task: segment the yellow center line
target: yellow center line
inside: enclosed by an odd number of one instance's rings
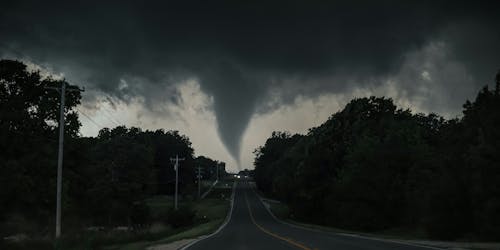
[[[252,213],[248,200],[247,194],[245,191],[245,198],[246,202],[249,212],[252,221],[256,226],[258,228],[265,233],[271,236],[284,241],[292,245],[304,250],[313,250],[313,249],[308,247],[289,238],[284,237],[271,232],[259,225],[255,220]]]

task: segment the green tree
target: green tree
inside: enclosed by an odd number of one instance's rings
[[[345,228],[368,230],[377,230],[395,227],[425,228],[430,237],[442,239],[455,239],[467,235],[490,240],[498,239],[500,224],[500,185],[500,134],[498,128],[500,124],[500,71],[495,78],[495,90],[490,90],[486,87],[481,90],[473,102],[467,101],[464,105],[464,118],[447,120],[435,114],[414,114],[409,110],[397,109],[391,99],[374,97],[353,99],[344,109],[334,114],[324,123],[312,129],[304,136],[299,135],[291,136],[286,133],[273,133],[264,145],[255,151],[255,177],[258,188],[263,192],[288,203],[292,217],[299,220]]]
[[[27,66],[21,62],[9,60],[0,60],[0,142],[0,181],[3,185],[0,192],[1,214],[8,220],[14,212],[20,216],[39,222],[48,216],[47,211],[54,206],[55,178],[55,170],[57,155],[57,141],[56,133],[59,116],[59,93],[44,88],[48,86],[59,86],[63,84],[70,85],[64,80],[56,80],[50,77],[42,77],[40,72],[29,70]],[[76,137],[80,126],[75,108],[80,102],[81,97],[79,92],[70,92],[67,96],[65,106],[65,132],[68,138]],[[36,207],[40,209],[30,209]]]

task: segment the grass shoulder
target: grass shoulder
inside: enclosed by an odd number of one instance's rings
[[[370,233],[358,231],[344,229],[321,225],[304,222],[297,220],[291,215],[289,207],[284,203],[266,198],[263,198],[269,209],[277,218],[285,222],[299,226],[315,230],[327,232],[338,233],[352,234],[370,237],[407,240],[408,239],[426,239],[426,236],[423,230],[416,229],[400,228],[394,228]]]
[[[427,235],[423,229],[413,228],[393,228],[381,231],[367,233],[365,232],[355,231],[320,225],[307,223],[298,221],[291,215],[289,207],[284,203],[261,196],[266,206],[268,207],[272,214],[280,220],[287,223],[309,229],[324,232],[338,233],[354,235],[394,241],[398,241],[406,243],[436,247],[446,249],[463,249],[486,250],[493,250],[500,249],[500,243],[492,242],[478,242],[458,241],[450,242],[429,240]]]
[[[178,240],[194,238],[211,233],[221,226],[225,219],[230,209],[230,201],[233,184],[233,181],[219,181],[205,199],[192,201],[187,204],[181,202],[180,206],[190,206],[195,212],[195,224],[175,229],[166,226],[157,232],[157,237],[153,237],[143,240],[141,239],[107,246],[103,249],[114,250],[134,250],[145,249],[150,246],[170,243]],[[157,216],[171,210],[171,203],[168,199],[162,200],[161,197],[149,199],[148,204]]]

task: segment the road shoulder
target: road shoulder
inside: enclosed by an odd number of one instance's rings
[[[231,196],[230,201],[230,206],[229,211],[224,221],[217,229],[217,230],[209,234],[202,235],[196,238],[186,238],[167,243],[161,244],[152,245],[146,248],[148,250],[170,250],[183,249],[181,250],[187,249],[191,246],[205,239],[212,237],[218,233],[227,225],[231,218],[233,210],[234,204],[234,199],[236,187],[237,183],[235,181],[233,184]]]
[[[325,230],[319,229],[317,225],[311,225],[298,222],[289,219],[285,220],[279,218],[271,211],[270,206],[273,203],[280,203],[280,201],[267,198],[263,198],[254,188],[255,193],[266,209],[277,222],[288,226],[310,231],[337,235],[341,235],[358,238],[389,242],[414,246],[425,247],[431,249],[436,249],[471,250],[500,250],[500,243],[496,242],[453,242],[443,241],[421,240],[415,240],[399,239],[384,235],[379,236],[365,233],[359,233],[341,230],[332,229]]]

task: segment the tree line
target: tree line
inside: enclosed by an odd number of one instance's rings
[[[80,92],[68,92],[66,96],[65,109],[65,131],[63,186],[63,228],[79,228],[91,226],[128,226],[134,223],[137,213],[144,208],[143,200],[154,195],[172,195],[174,191],[175,173],[170,158],[177,156],[185,158],[179,169],[179,189],[181,197],[185,199],[195,199],[197,194],[195,168],[201,164],[204,174],[201,179],[214,179],[215,167],[225,164],[202,156],[196,157],[189,138],[176,131],[168,131],[161,129],[151,131],[133,127],[118,126],[112,129],[106,128],[101,129],[96,137],[83,137],[78,134],[81,125],[76,107],[80,104],[81,96]],[[53,233],[55,212],[57,151],[59,108],[59,93],[45,87],[60,87],[62,83],[71,86],[66,81],[45,77],[38,71],[29,70],[23,62],[8,60],[0,60],[0,205],[0,231],[3,236],[19,233],[31,233],[39,235],[49,235]],[[219,171],[224,172],[224,166]]]
[[[381,97],[358,98],[351,101],[340,111],[334,114],[324,123],[310,130],[304,135],[281,132],[273,132],[264,145],[255,150],[255,180],[258,187],[264,194],[279,199],[289,206],[291,219],[353,230],[376,231],[397,228],[423,229],[428,237],[440,239],[467,239],[500,240],[500,70],[495,79],[495,87],[492,91],[486,86],[477,95],[474,101],[465,101],[462,118],[447,119],[435,114],[414,114],[408,109],[398,109],[390,98]]]

